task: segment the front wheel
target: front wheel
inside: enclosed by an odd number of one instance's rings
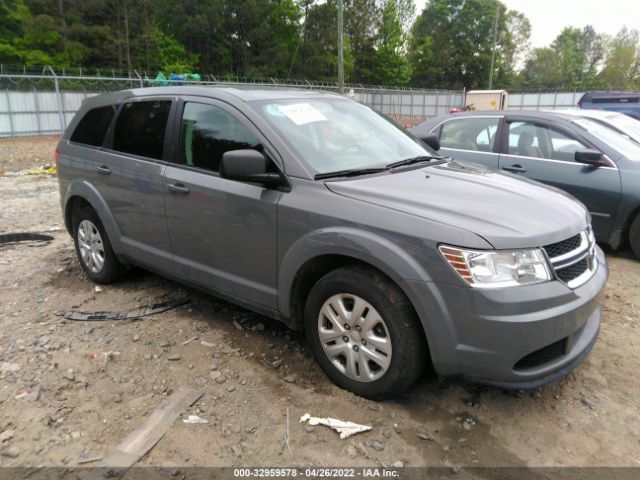
[[[393,282],[377,271],[369,268],[349,266],[333,271],[321,278],[314,286],[309,295],[305,310],[305,330],[310,347],[317,361],[328,376],[339,386],[367,398],[379,399],[402,393],[414,382],[423,371],[427,361],[427,347],[422,329],[411,305],[406,297]]]
[[[631,248],[636,257],[640,259],[640,213],[638,213],[635,218],[632,222],[630,226],[629,233],[629,240]]]

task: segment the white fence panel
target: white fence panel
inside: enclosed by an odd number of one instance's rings
[[[0,136],[58,134],[68,125],[84,99],[105,92],[138,85],[137,80],[133,83],[128,78],[58,77],[58,84],[53,76],[37,75],[0,75]],[[414,124],[438,115],[448,114],[452,108],[462,107],[464,103],[463,92],[452,90],[444,91],[430,90],[395,89],[372,87],[347,87],[355,100],[369,106],[403,124]],[[509,109],[536,110],[574,107],[581,96],[582,92],[546,92],[542,93],[509,93]],[[211,82],[200,82],[200,84],[227,85],[239,88],[256,87],[281,88],[311,88],[336,91],[336,84],[255,84],[227,81],[221,83]],[[55,85],[61,86],[59,96],[55,90]],[[151,83],[147,80],[140,80],[145,86]]]

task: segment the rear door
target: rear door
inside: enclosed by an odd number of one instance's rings
[[[95,163],[98,189],[108,204],[122,235],[121,239],[126,255],[138,262],[169,271],[171,251],[165,219],[162,178],[165,164],[163,159],[168,121],[174,100],[168,97],[143,97],[125,101],[121,105],[104,146]]]
[[[256,128],[239,112],[224,102],[196,97],[187,97],[180,101],[175,140],[179,148],[171,163],[167,167],[164,178],[164,193],[167,221],[178,276],[199,285],[271,308],[277,308],[277,204],[282,193],[256,184],[220,178],[219,169],[222,154],[227,151],[250,148],[267,153],[264,139]]]
[[[499,135],[500,116],[479,116],[477,117],[461,117],[448,119],[430,132],[438,135],[441,147],[438,153],[460,160],[478,163],[498,169],[499,155],[497,148],[500,142],[495,142]]]
[[[608,240],[609,231],[620,201],[620,183],[619,172],[612,161],[610,167],[595,167],[575,162],[575,151],[596,147],[582,136],[559,124],[536,119],[512,117],[507,116],[503,129],[500,162],[501,169],[563,189],[585,204],[592,216],[593,227],[599,240]]]

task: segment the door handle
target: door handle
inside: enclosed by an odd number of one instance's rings
[[[167,186],[168,190],[172,192],[172,193],[185,195],[189,193],[191,191],[186,186],[180,183],[175,183],[177,184],[170,184]]]
[[[527,170],[520,165],[518,164],[513,164],[515,165],[502,167],[502,169],[508,171],[512,172],[523,173],[527,171]]]
[[[111,171],[107,166],[103,165],[102,166],[98,166],[96,169],[99,174],[102,174],[107,175],[111,174]]]

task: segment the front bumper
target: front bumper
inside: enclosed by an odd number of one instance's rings
[[[597,339],[601,316],[600,297],[606,283],[608,271],[603,252],[596,246],[597,270],[586,283],[572,290],[560,281],[500,289],[481,289],[445,284],[430,284],[440,299],[440,318],[433,318],[433,312],[423,311],[420,315],[428,335],[435,370],[441,375],[461,375],[482,383],[492,384],[504,388],[534,388],[557,379],[578,366],[587,356]]]

